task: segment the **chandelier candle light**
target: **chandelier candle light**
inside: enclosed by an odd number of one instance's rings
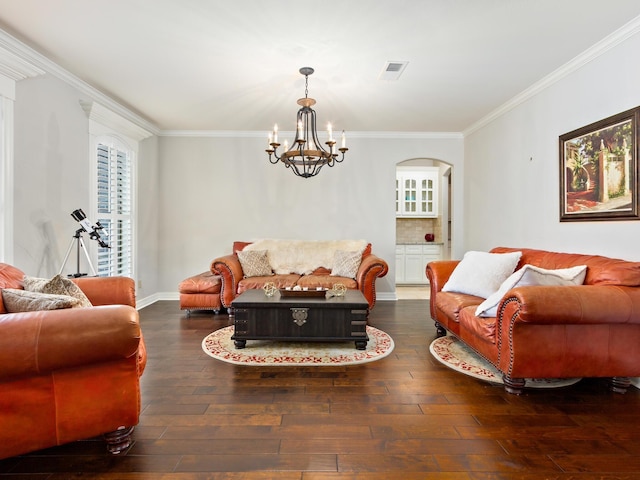
[[[287,168],[291,168],[295,175],[305,178],[313,177],[318,174],[324,165],[332,167],[337,163],[343,162],[346,150],[347,152],[345,134],[342,130],[341,141],[341,146],[337,149],[341,154],[336,153],[336,142],[333,137],[333,131],[330,122],[327,127],[328,139],[325,143],[325,149],[318,140],[316,124],[316,113],[311,107],[316,103],[315,99],[308,97],[308,76],[314,73],[314,69],[310,67],[303,67],[299,71],[305,78],[305,97],[298,100],[297,104],[301,106],[297,113],[296,134],[293,144],[289,147],[288,143],[285,139],[283,153],[279,156],[277,150],[281,145],[278,141],[278,125],[274,125],[273,132],[269,133],[268,147],[266,151],[269,155],[269,163],[276,164],[280,161],[284,163]]]

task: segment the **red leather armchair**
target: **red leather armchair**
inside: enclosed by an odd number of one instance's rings
[[[0,295],[0,459],[104,434],[109,452],[120,453],[130,446],[132,428],[138,423],[140,408],[139,378],[145,367],[146,353],[135,306],[135,286],[132,279],[121,277],[80,278],[75,281],[92,303],[94,307],[31,312],[7,313]],[[0,262],[0,288],[22,288],[23,271]]]

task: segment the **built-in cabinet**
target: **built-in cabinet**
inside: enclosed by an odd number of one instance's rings
[[[427,264],[432,261],[442,259],[442,244],[400,244],[396,246],[396,284],[411,284],[415,285],[428,284],[428,280],[425,272]]]
[[[396,174],[396,215],[399,217],[436,217],[438,214],[438,167],[406,167],[408,169],[398,168]]]

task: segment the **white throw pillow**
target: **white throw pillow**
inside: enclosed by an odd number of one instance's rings
[[[582,285],[586,276],[587,266],[583,265],[564,269],[550,270],[527,264],[507,278],[502,284],[496,292],[491,295],[481,304],[476,308],[476,316],[485,317],[495,317],[497,314],[497,307],[503,297],[510,289],[521,286],[542,285]]]
[[[350,278],[355,278],[361,263],[363,251],[347,251],[337,250],[334,255],[334,259],[331,274],[331,276],[336,276]]]
[[[500,286],[514,271],[522,254],[520,251],[505,253],[493,253],[474,251],[468,251],[460,261],[441,290],[445,292],[457,292],[487,298],[497,290]]]

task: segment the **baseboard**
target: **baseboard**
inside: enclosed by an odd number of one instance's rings
[[[137,310],[148,306],[158,301],[165,300],[179,300],[179,292],[169,292],[167,293],[158,293],[145,297],[136,299],[136,304]]]
[[[397,296],[395,292],[376,292],[376,301],[397,301]]]

